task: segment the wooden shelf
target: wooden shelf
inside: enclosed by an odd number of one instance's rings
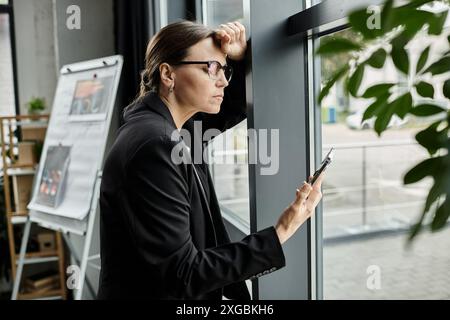
[[[25,258],[32,258],[49,257],[56,257],[58,256],[58,252],[56,251],[51,251],[47,252],[30,252],[25,255]],[[17,257],[20,254],[16,254]]]
[[[9,217],[12,224],[14,225],[25,224],[27,220],[27,217],[25,216],[18,215],[16,216],[11,216]]]
[[[16,252],[17,245],[14,225],[23,224],[27,222],[29,212],[26,207],[25,199],[32,190],[29,187],[30,181],[37,172],[37,164],[33,163],[34,159],[30,160],[26,157],[22,157],[21,162],[14,160],[20,157],[19,153],[22,149],[22,155],[28,156],[30,146],[20,149],[20,143],[28,140],[45,142],[45,135],[49,120],[49,115],[42,115],[37,118],[30,116],[12,116],[0,117],[0,143],[2,162],[4,165],[1,169],[0,176],[4,177],[4,196],[7,219],[8,237],[12,276],[16,278],[17,266],[20,257]],[[31,252],[25,253],[24,268],[34,269],[36,264],[47,263],[58,263],[58,268],[59,278],[58,288],[46,291],[38,290],[31,292],[24,292],[18,295],[17,299],[65,299],[67,294],[65,283],[65,273],[64,250],[61,234],[56,231],[55,235],[56,249],[48,252]],[[17,138],[14,131],[19,127],[21,130],[21,138]],[[23,189],[18,189],[20,185]]]
[[[50,118],[50,114],[40,114],[38,115],[32,115],[34,116],[28,115],[21,115],[7,116],[3,116],[1,117],[2,121],[25,121],[26,123],[30,123],[32,119],[34,122],[36,118],[40,119],[48,119]]]
[[[13,123],[13,125],[30,128],[46,128],[48,124],[48,121],[37,120],[33,120],[31,121],[18,121]]]
[[[38,165],[36,164],[28,163],[30,164],[11,164],[7,166],[7,169],[36,169],[34,168]]]
[[[12,217],[22,217],[26,216],[24,217],[28,216],[28,211],[25,211],[21,212],[9,212],[11,213],[7,216]]]
[[[41,292],[32,293],[34,292],[26,293],[22,293],[18,295],[18,299],[21,300],[43,299],[47,298],[47,299],[51,298],[58,299],[62,299],[63,295],[63,293],[61,289],[53,289],[43,293]]]
[[[24,265],[40,264],[52,262],[57,262],[59,258],[58,256],[50,256],[46,257],[41,257],[25,258],[24,263]],[[18,263],[18,256],[16,256],[16,266]]]
[[[35,173],[35,169],[32,167],[29,166],[25,167],[11,167],[7,169],[7,175],[11,176],[15,176],[34,175]]]

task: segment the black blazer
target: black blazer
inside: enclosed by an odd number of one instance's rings
[[[98,299],[133,298],[160,299],[222,299],[222,295],[230,299],[250,299],[244,280],[270,273],[286,264],[283,251],[273,226],[250,235],[241,241],[231,243],[224,225],[207,164],[196,165],[197,178],[191,164],[175,164],[171,159],[171,152],[180,141],[172,141],[171,136],[176,127],[169,110],[156,93],[150,93],[140,102],[126,109],[124,117],[125,123],[119,130],[117,138],[105,161],[100,194],[100,219],[101,267]],[[233,63],[235,72],[229,86],[225,90],[225,96],[219,113],[215,115],[198,113],[183,126],[194,136],[193,120],[202,120],[203,132],[211,127],[223,131],[235,125],[246,117],[244,64]],[[200,181],[205,189],[202,193]]]

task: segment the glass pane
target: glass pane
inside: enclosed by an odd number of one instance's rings
[[[0,5],[8,5],[9,4],[9,0],[0,0]]]
[[[214,139],[209,145],[208,150],[210,157],[210,169],[215,186],[219,202],[225,216],[230,215],[236,220],[249,228],[249,195],[248,172],[247,143],[247,121],[245,120]],[[207,25],[214,27],[227,22],[238,20],[248,29],[243,20],[243,0],[215,0],[213,1],[205,1],[207,15],[206,20]]]
[[[15,115],[15,109],[14,86],[12,65],[11,46],[10,32],[9,23],[9,14],[0,14],[0,48],[2,48],[0,51],[0,115]]]
[[[208,26],[215,27],[219,26],[220,24],[238,20],[245,25],[243,21],[244,14],[243,5],[243,0],[205,0],[206,10],[206,22]]]
[[[305,9],[309,8],[318,4],[322,2],[322,0],[306,0],[305,3],[306,7],[305,5]]]
[[[361,122],[362,114],[370,103],[366,100],[352,98],[343,93],[343,83],[339,82],[332,88],[328,97],[323,100],[321,108],[322,130],[322,147],[324,155],[332,145],[336,150],[335,159],[328,171],[323,188],[323,289],[325,299],[449,299],[450,287],[446,284],[450,278],[450,232],[449,227],[437,234],[425,233],[419,237],[411,250],[405,250],[406,232],[412,223],[416,222],[421,212],[432,181],[426,180],[407,186],[403,186],[403,174],[429,155],[414,139],[416,133],[433,121],[410,117],[404,119],[394,118],[389,125],[389,129],[379,139],[373,129],[373,121]],[[404,83],[399,90],[406,90],[407,77],[398,73],[392,63],[387,62],[383,69],[367,68],[360,90],[377,83],[390,81]],[[432,54],[448,48],[447,37],[434,38],[424,35],[414,41],[408,49],[414,62],[428,43],[432,45]],[[322,86],[335,70],[350,59],[347,53],[320,58],[320,75]],[[359,36],[347,30],[337,33],[341,36],[354,39]],[[433,86],[439,93],[443,83],[436,81]],[[419,97],[413,92],[413,100],[418,101]],[[318,39],[320,41],[335,34]],[[445,106],[447,102],[438,99]]]

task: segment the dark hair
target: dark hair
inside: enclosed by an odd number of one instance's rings
[[[145,61],[145,69],[141,75],[140,91],[137,96],[136,101],[140,100],[150,92],[159,92],[160,76],[159,67],[162,63],[175,64],[183,60],[188,54],[189,48],[199,42],[209,37],[214,38],[215,31],[201,24],[189,21],[183,20],[168,25],[160,30],[149,42],[146,52]]]

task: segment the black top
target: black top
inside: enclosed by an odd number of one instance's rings
[[[120,128],[115,142],[106,159],[103,172],[100,197],[100,217],[101,269],[98,299],[126,298],[167,299],[221,299],[223,295],[230,299],[250,299],[244,280],[272,272],[286,264],[283,251],[273,226],[252,234],[237,242],[231,243],[223,222],[214,188],[207,164],[195,165],[205,190],[207,200],[202,195],[201,189],[191,164],[172,162],[171,152],[180,145],[180,139],[173,141],[171,137],[173,132],[178,132],[169,110],[156,93],[150,93],[140,102],[127,108],[124,115],[125,124]],[[235,70],[234,78],[225,90],[225,96],[219,113],[215,115],[198,113],[183,126],[194,136],[194,120],[202,120],[202,131],[213,128],[223,131],[235,125],[246,117],[244,65],[233,63]],[[195,136],[201,139],[203,135]]]

